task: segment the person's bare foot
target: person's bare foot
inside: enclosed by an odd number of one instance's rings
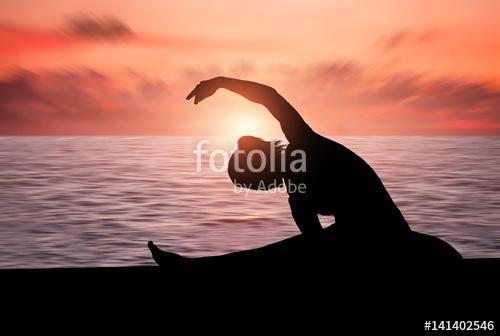
[[[158,265],[163,267],[168,266],[176,266],[180,264],[185,258],[175,253],[168,252],[164,251],[159,248],[151,241],[148,242],[148,247],[150,250],[153,258]]]

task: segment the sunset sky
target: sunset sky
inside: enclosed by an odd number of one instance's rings
[[[52,135],[133,134],[175,135],[274,134],[279,132],[277,124],[264,109],[224,91],[196,106],[184,98],[198,81],[220,75],[260,81],[274,87],[296,107],[316,131],[329,135],[500,135],[500,1],[486,0],[478,2],[467,0],[419,1],[382,0],[378,1],[189,1],[142,1],[0,0],[0,134]]]

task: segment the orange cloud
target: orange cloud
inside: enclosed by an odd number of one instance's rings
[[[221,131],[216,120],[227,120],[240,110],[245,110],[243,100],[233,96],[220,94],[195,111],[193,106],[184,100],[185,93],[198,81],[219,74],[227,73],[222,67],[186,71],[184,77],[167,82],[128,71],[118,77],[104,74],[88,69],[76,71],[56,71],[37,73],[20,71],[0,82],[0,134],[213,134]],[[277,79],[273,85],[300,110],[305,119],[319,132],[328,134],[500,134],[500,89],[490,83],[447,77],[431,79],[423,75],[401,73],[373,74],[369,68],[354,62],[332,62],[328,64],[295,69],[291,77],[289,69],[276,68],[272,76]],[[237,69],[251,78],[258,78],[269,72],[248,64]],[[258,121],[273,123],[271,116]]]

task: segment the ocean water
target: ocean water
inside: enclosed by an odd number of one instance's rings
[[[226,173],[209,170],[209,158],[214,149],[232,150],[234,139],[209,138],[208,151],[202,158],[201,172],[197,171],[197,161],[193,150],[200,138],[178,137],[0,137],[0,268],[152,265],[152,261],[146,246],[147,240],[154,240],[162,248],[189,256],[213,255],[262,246],[299,233],[290,216],[286,194],[278,192],[264,192],[236,193]],[[339,137],[334,138],[362,156],[377,172],[414,230],[435,235],[448,241],[466,257],[500,257],[500,137]],[[216,155],[216,169],[223,166],[223,155]],[[333,222],[333,218],[322,217],[324,225]]]

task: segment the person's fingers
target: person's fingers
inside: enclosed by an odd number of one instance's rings
[[[189,94],[186,98],[186,100],[190,100],[194,95],[195,97],[196,92],[198,88],[198,86],[196,86]]]
[[[190,100],[195,94],[196,89],[193,89],[188,95],[186,98],[186,100]]]
[[[200,94],[198,94],[195,96],[194,103],[194,104],[198,104],[198,102],[200,102],[203,98],[202,99]]]

